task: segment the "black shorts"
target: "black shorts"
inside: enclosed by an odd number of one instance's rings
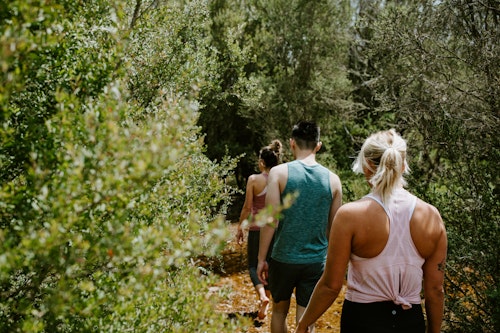
[[[324,270],[325,263],[323,262],[307,264],[292,264],[282,263],[271,259],[269,263],[269,288],[274,302],[290,300],[293,291],[295,288],[296,301],[299,306],[306,307],[314,289]]]
[[[344,300],[341,318],[341,333],[398,333],[402,332],[407,333],[425,333],[425,322],[421,304],[413,304],[411,309],[405,310],[399,305],[394,304],[392,301],[368,303],[358,303]]]

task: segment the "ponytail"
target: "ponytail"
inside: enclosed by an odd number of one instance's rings
[[[406,160],[406,143],[404,139],[392,129],[391,130],[376,133],[371,135],[364,143],[358,156],[353,165],[353,171],[359,173],[364,173],[366,169],[372,174],[368,181],[372,186],[373,192],[379,195],[383,202],[387,202],[393,192],[397,187],[407,185],[403,175],[409,171]]]

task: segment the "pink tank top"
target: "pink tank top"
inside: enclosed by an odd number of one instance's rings
[[[389,238],[385,247],[379,255],[373,258],[361,258],[351,253],[348,271],[346,298],[352,302],[367,303],[385,301],[392,301],[406,309],[411,308],[411,304],[421,304],[420,295],[423,275],[422,266],[425,260],[420,255],[413,242],[410,232],[410,221],[417,202],[417,198],[404,189],[398,189],[393,194],[386,206],[381,202],[380,198],[372,194],[365,196],[378,202],[384,209],[389,218],[390,224]]]
[[[253,203],[251,211],[252,216],[255,216],[261,209],[265,207],[265,202],[267,190],[267,186],[258,194],[253,196]],[[254,230],[252,231],[260,230],[260,227],[254,224],[250,224],[249,230]],[[269,174],[263,174],[266,178],[267,180],[268,175]]]

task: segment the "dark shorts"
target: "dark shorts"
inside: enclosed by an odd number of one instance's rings
[[[269,288],[274,302],[290,300],[294,288],[297,304],[303,307],[306,307],[314,289],[324,270],[324,262],[307,264],[288,264],[279,262],[271,259],[269,265]]]
[[[413,304],[411,309],[405,310],[399,305],[394,304],[393,301],[368,303],[358,303],[344,300],[341,318],[341,333],[425,333],[425,322],[421,305],[419,304]]]

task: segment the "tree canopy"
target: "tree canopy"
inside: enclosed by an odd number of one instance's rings
[[[444,332],[500,332],[499,213],[500,8],[498,1],[430,0],[411,1],[277,0],[165,0],[17,1],[0,2],[0,178],[0,332],[153,331],[184,332],[235,332],[249,324],[244,320],[232,320],[212,310],[221,295],[208,295],[209,286],[219,278],[199,262],[199,258],[219,255],[228,236],[227,225],[231,207],[237,207],[247,177],[256,170],[256,152],[275,138],[287,144],[292,124],[301,119],[315,119],[321,126],[324,146],[317,158],[341,176],[346,201],[357,199],[369,189],[362,178],[351,173],[349,165],[364,139],[374,131],[394,128],[408,140],[410,165],[409,190],[439,208],[449,234]]]

